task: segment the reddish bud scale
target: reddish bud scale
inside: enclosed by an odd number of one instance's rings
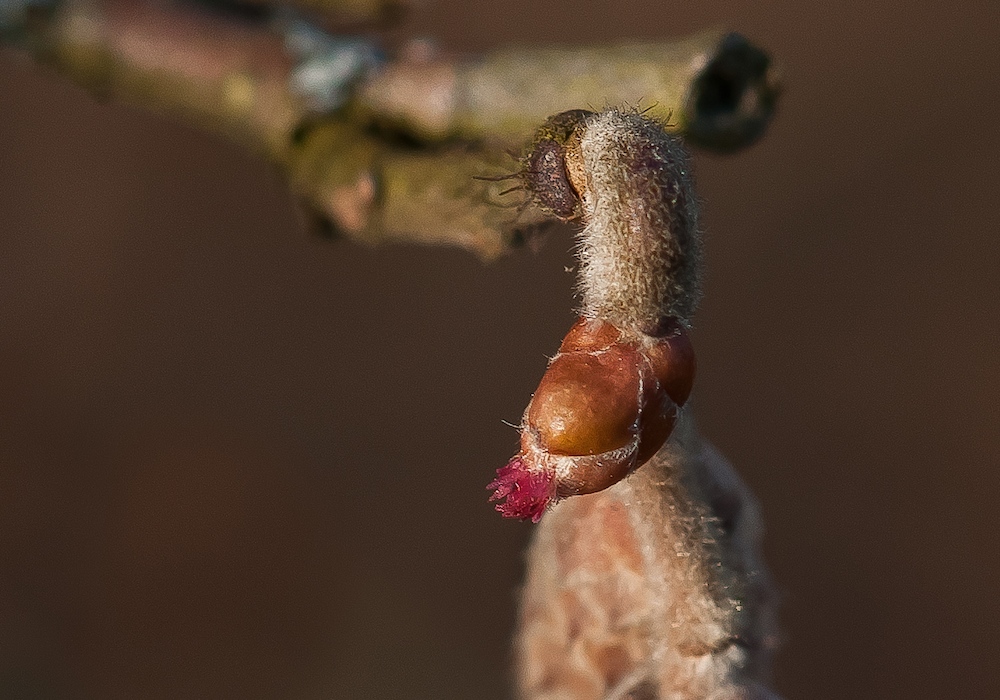
[[[596,492],[615,484],[651,458],[670,436],[679,409],[687,400],[694,379],[695,357],[687,332],[676,319],[667,319],[650,334],[626,332],[605,321],[581,319],[569,331],[536,390],[522,420],[520,453],[501,469],[489,488],[495,489],[491,500],[502,501],[495,506],[504,516],[538,521],[548,504],[561,497]]]

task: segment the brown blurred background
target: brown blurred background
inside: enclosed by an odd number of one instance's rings
[[[131,108],[101,102],[6,51],[0,58],[0,698],[508,698],[508,646],[528,526],[504,521],[487,505],[485,485],[516,447],[515,422],[572,316],[571,238],[555,233],[540,253],[519,252],[489,266],[455,249],[367,248],[310,237],[274,169],[227,142]],[[588,43],[678,36],[719,24],[741,31],[775,53],[788,89],[765,140],[735,157],[697,156],[709,258],[706,298],[695,327],[700,369],[695,404],[704,431],[733,460],[762,502],[768,528],[767,555],[784,591],[785,646],[777,661],[776,687],[789,698],[1000,698],[997,518],[1000,430],[998,343],[1000,8],[993,0],[845,2],[435,2],[409,20],[413,33],[434,36],[449,50],[478,51],[508,43]]]

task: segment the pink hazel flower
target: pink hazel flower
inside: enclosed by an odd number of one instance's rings
[[[503,467],[497,470],[497,476],[486,488],[495,490],[489,501],[498,501],[494,508],[505,517],[538,522],[555,495],[555,487],[554,474],[547,470],[530,470],[520,456],[515,456]]]

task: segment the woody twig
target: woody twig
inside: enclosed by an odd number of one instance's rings
[[[131,0],[3,0],[2,36],[76,82],[105,97],[132,102],[214,130],[267,156],[287,173],[293,192],[337,231],[361,242],[404,241],[461,246],[488,260],[525,241],[551,218],[516,194],[501,195],[506,183],[488,179],[518,171],[517,155],[534,128],[549,114],[570,108],[629,103],[647,108],[694,144],[729,152],[753,142],[767,126],[779,88],[767,55],[738,35],[715,30],[676,42],[612,47],[506,50],[478,58],[441,57],[421,44],[407,45],[387,57],[371,39],[334,35],[289,12],[231,13],[217,5]],[[375,0],[322,1],[357,19],[376,20],[397,4]]]

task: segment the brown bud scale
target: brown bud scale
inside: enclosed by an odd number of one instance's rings
[[[579,178],[582,161],[579,155],[579,134],[577,130],[594,113],[583,110],[572,110],[551,116],[538,130],[522,161],[521,179],[536,205],[563,221],[568,221],[577,218],[582,214]]]
[[[523,416],[520,453],[505,470],[549,475],[550,499],[600,491],[620,480],[649,459],[667,440],[693,383],[694,357],[685,328],[677,322],[670,323],[659,337],[623,331],[606,321],[581,319],[568,332],[557,355],[552,360]],[[535,519],[547,501],[532,493],[528,511],[517,510],[517,491],[510,483],[500,497],[507,496],[504,513]],[[500,492],[505,483],[500,479],[492,485]]]

